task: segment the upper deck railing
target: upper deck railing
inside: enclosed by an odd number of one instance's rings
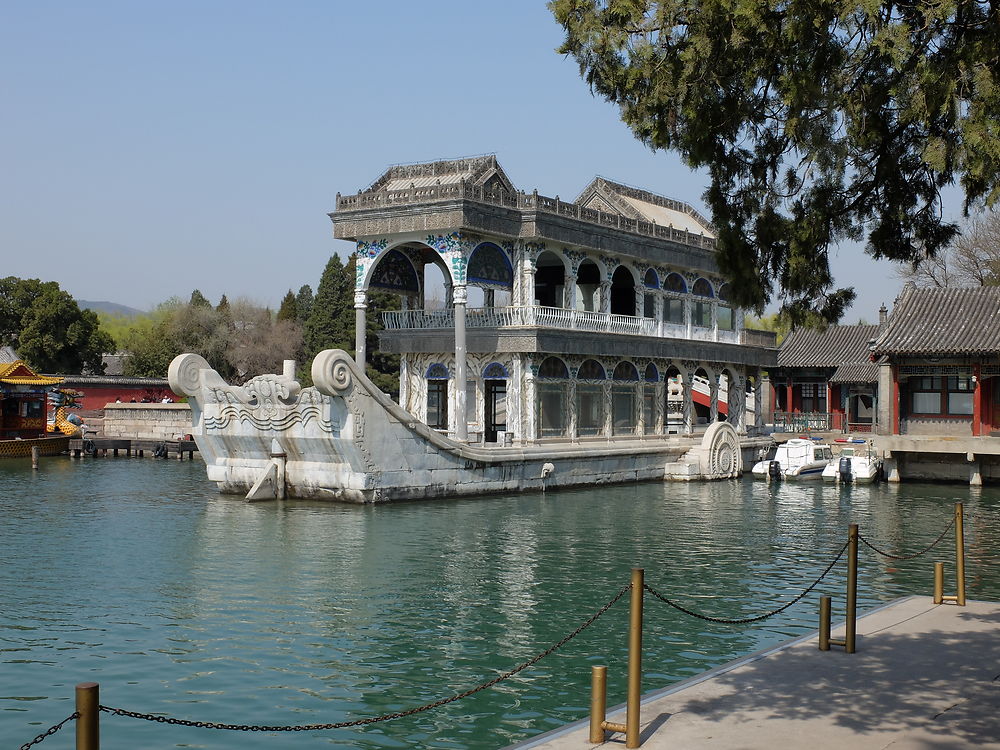
[[[470,308],[467,312],[465,325],[469,328],[499,328],[530,327],[629,335],[738,343],[752,346],[776,348],[776,338],[773,332],[753,330],[732,331],[673,324],[650,318],[540,306]],[[388,330],[429,330],[454,328],[454,311],[450,309],[428,311],[422,310],[388,311],[382,313],[383,326]]]
[[[390,191],[376,191],[351,195],[336,195],[336,211],[372,209],[401,205],[464,199],[510,208],[528,210],[538,210],[632,233],[672,241],[691,246],[709,249],[715,249],[715,239],[701,234],[696,234],[681,228],[667,226],[584,207],[574,203],[540,195],[536,192],[512,194],[492,191],[461,182],[457,183],[410,188]]]

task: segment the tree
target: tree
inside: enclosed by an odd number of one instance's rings
[[[907,262],[934,255],[954,238],[959,228],[941,216],[941,188],[959,181],[965,192],[966,209],[980,201],[992,205],[1000,195],[1000,23],[995,4],[964,0],[936,3],[837,3],[814,0],[788,4],[747,0],[554,0],[548,5],[567,34],[559,51],[573,55],[592,90],[620,107],[622,119],[648,147],[676,151],[691,168],[706,168],[711,182],[704,196],[716,228],[719,267],[729,277],[733,301],[760,314],[776,292],[794,323],[814,315],[835,322],[854,297],[852,289],[833,289],[828,250],[841,239],[867,239],[866,250],[874,257]]]
[[[0,280],[0,345],[11,345],[24,360],[37,370],[55,373],[78,374],[86,370],[93,373],[104,373],[103,354],[114,351],[115,345],[111,336],[101,330],[97,315],[92,310],[81,310],[76,301],[55,282],[9,277]]]
[[[295,294],[289,289],[280,305],[277,315],[277,320],[281,321],[286,320],[296,321],[298,317],[297,303]]]
[[[296,298],[296,305],[298,316],[298,321],[304,326],[311,313],[314,299],[312,288],[308,285],[303,285],[298,291]]]
[[[195,307],[199,307],[212,308],[211,304],[207,298],[196,288],[192,293],[188,304]]]
[[[769,315],[747,318],[745,327],[748,329],[769,331],[776,334],[776,344],[780,346],[791,330],[792,325],[787,315],[777,312]]]
[[[294,319],[275,319],[270,310],[254,304],[247,300],[237,300],[232,306],[232,316],[233,326],[225,355],[231,370],[230,382],[241,383],[263,373],[282,373],[284,359],[296,359],[301,348],[302,329]]]
[[[217,306],[216,305],[216,310],[220,312],[228,311],[230,306],[228,299],[226,294],[223,294]]]
[[[353,276],[349,279],[345,273],[344,265],[338,255],[333,254],[327,264],[318,285],[311,313],[305,327],[304,345],[306,358],[311,361],[316,354],[326,349],[337,348],[354,353],[354,343]]]
[[[914,263],[897,270],[897,276],[907,281],[912,281],[919,286],[950,287],[989,286],[1000,285],[1000,215],[993,212],[985,212],[971,218],[963,229],[963,233],[951,244],[934,255],[920,258]]]

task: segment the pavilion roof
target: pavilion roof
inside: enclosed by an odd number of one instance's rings
[[[921,288],[907,284],[897,300],[886,327],[875,343],[875,354],[884,355],[967,356],[1000,353],[1000,287],[944,288]]]
[[[36,385],[43,386],[56,385],[64,381],[59,377],[53,377],[37,374],[20,359],[10,363],[0,363],[0,383],[11,385]]]
[[[781,345],[777,358],[777,368],[836,368],[831,382],[873,382],[877,380],[877,365],[871,361],[870,342],[877,338],[881,326],[860,324],[856,325],[832,325],[823,330],[802,327],[794,329]]]
[[[701,234],[714,239],[716,235],[710,222],[702,216],[689,204],[601,177],[596,177],[581,193],[574,202],[584,207],[622,215],[628,218],[651,222],[663,227],[671,226],[696,234]]]
[[[483,187],[509,193],[515,192],[515,188],[499,164],[495,155],[490,155],[412,164],[394,165],[388,168],[365,192],[393,191],[459,183],[463,181],[470,186]]]

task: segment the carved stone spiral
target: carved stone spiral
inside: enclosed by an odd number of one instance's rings
[[[738,476],[742,471],[742,453],[740,447],[738,434],[731,424],[727,422],[717,422],[710,425],[703,438],[702,446],[707,452],[708,461],[707,474],[714,478],[724,478]]]
[[[210,368],[209,364],[202,356],[192,353],[180,354],[172,360],[168,372],[168,379],[170,387],[175,393],[182,394],[186,396],[195,396],[201,391],[201,370]]]
[[[347,353],[342,350],[324,350],[317,355],[312,364],[312,376],[314,384],[321,393],[332,396],[341,395],[351,387],[353,361]]]

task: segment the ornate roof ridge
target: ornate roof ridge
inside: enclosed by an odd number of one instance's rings
[[[494,152],[482,155],[438,160],[427,162],[416,162],[390,165],[377,179],[362,192],[367,193],[379,191],[392,181],[399,179],[413,179],[452,176],[458,174],[468,174],[467,180],[473,184],[478,185],[494,172],[499,174],[510,191],[514,193],[514,188],[498,161]]]
[[[613,193],[638,200],[689,215],[705,227],[711,228],[712,224],[689,203],[658,194],[646,189],[636,187],[598,175],[581,192],[573,202],[578,203],[585,198],[590,191],[601,187]]]

